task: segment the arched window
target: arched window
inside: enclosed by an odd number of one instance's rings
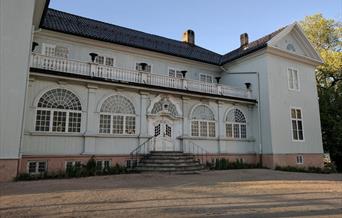
[[[81,125],[81,121],[82,109],[81,104],[77,96],[68,90],[58,88],[47,91],[40,99],[37,106],[36,123],[35,131],[54,132],[80,132]]]
[[[135,134],[135,110],[133,104],[125,97],[119,95],[115,95],[106,99],[102,105],[100,111],[100,121],[99,132],[109,134],[118,134],[116,135],[125,134]]]
[[[192,111],[191,118],[191,136],[200,137],[215,137],[216,135],[216,124],[215,120],[214,115],[210,108],[204,105],[199,105]]]
[[[155,103],[153,107],[151,112],[152,114],[156,114],[161,111],[163,110],[167,110],[172,116],[177,117],[178,115],[178,113],[175,105],[167,99],[163,99],[156,103]]]
[[[235,109],[231,109],[227,114],[226,119],[226,136],[230,138],[235,138],[239,139],[240,138],[244,139],[247,138],[246,123],[246,119],[242,111],[238,109],[234,108]]]

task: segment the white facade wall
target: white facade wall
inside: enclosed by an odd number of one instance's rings
[[[26,82],[28,75],[28,64],[30,52],[31,42],[32,23],[35,1],[33,0],[17,1],[1,0],[0,3],[0,159],[7,159],[18,158],[21,139],[23,116],[25,94],[26,92]]]

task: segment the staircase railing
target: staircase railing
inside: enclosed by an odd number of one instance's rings
[[[147,154],[149,153],[152,146],[151,147],[152,139],[155,137],[151,137],[141,144],[131,152],[130,153],[130,158],[127,163],[127,167],[131,169],[132,169],[138,166],[139,160],[142,156]]]
[[[185,153],[189,153],[195,155],[195,157],[199,160],[201,164],[205,165],[208,161],[208,156],[209,152],[205,149],[195,143],[191,141],[190,140],[188,144],[184,143],[182,147],[182,151]]]

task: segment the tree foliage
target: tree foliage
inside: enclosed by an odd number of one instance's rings
[[[325,63],[317,67],[316,72],[316,77],[319,97],[320,111],[322,134],[324,150],[330,153],[332,160],[336,163],[338,171],[342,171],[342,23],[330,19],[326,19],[320,14],[315,14],[317,15],[308,16],[302,21],[300,23],[306,35],[312,44],[319,53]]]

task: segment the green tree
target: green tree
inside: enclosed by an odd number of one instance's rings
[[[320,55],[325,63],[317,67],[316,72],[316,77],[319,99],[322,134],[324,150],[330,153],[332,159],[336,164],[338,170],[342,172],[342,23],[330,19],[326,19],[320,14],[315,14],[317,15],[308,16],[302,21],[300,23],[306,35]]]

